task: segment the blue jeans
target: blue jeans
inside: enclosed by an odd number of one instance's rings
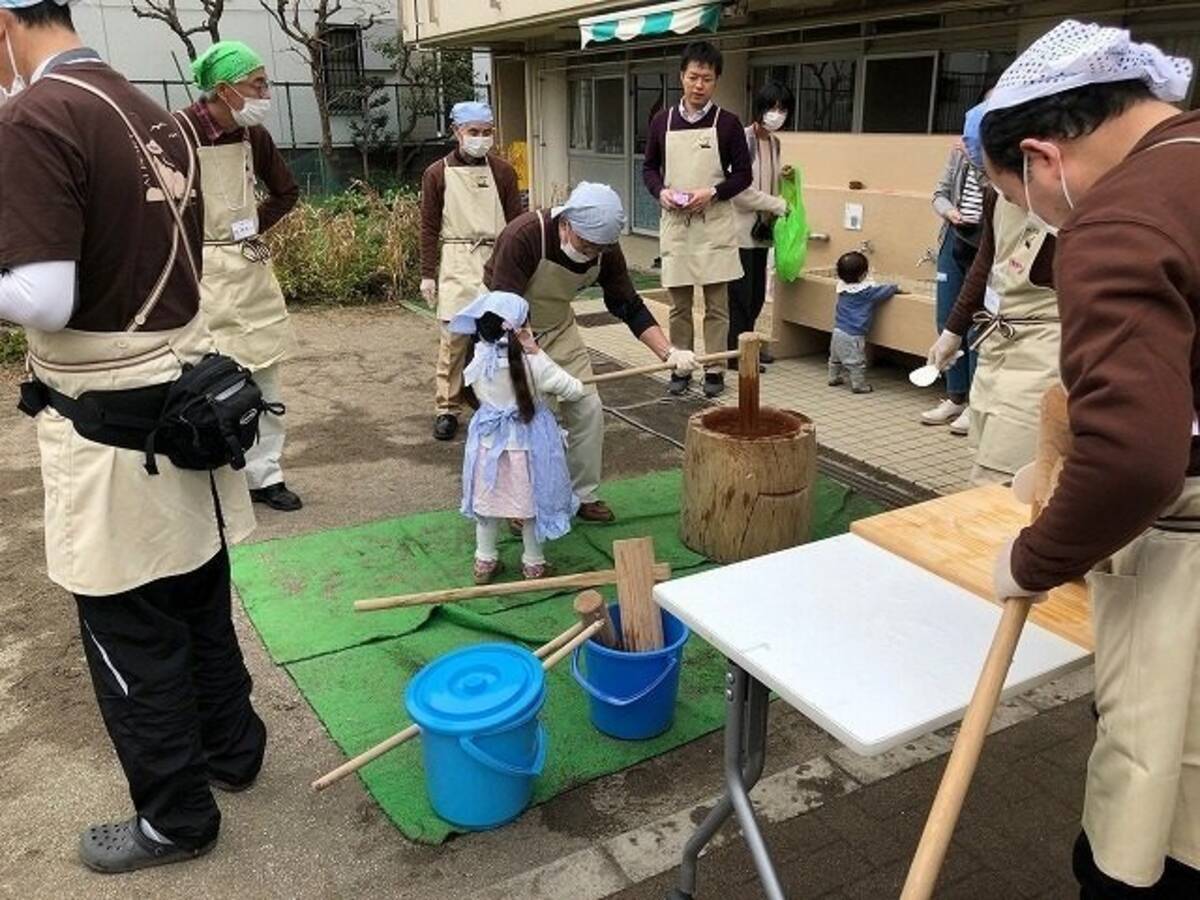
[[[948,228],[939,250],[937,265],[936,318],[937,332],[941,333],[960,293],[966,272],[954,255],[955,238],[953,229]],[[975,353],[969,351],[966,346],[970,337],[964,337],[964,355],[945,372],[947,393],[968,395],[977,359]]]

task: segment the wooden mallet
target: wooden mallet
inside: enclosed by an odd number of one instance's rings
[[[695,356],[695,362],[697,366],[723,361],[738,360],[739,373],[751,367],[757,383],[759,359],[759,350],[765,339],[763,335],[751,332],[739,336],[739,346],[737,350],[715,352]],[[586,385],[603,383],[634,376],[652,374],[673,369],[671,365],[664,362],[634,367],[586,377],[580,380]],[[753,360],[749,360],[749,352],[753,352]],[[757,406],[757,392],[754,402]]]
[[[587,590],[579,594],[574,603],[574,609],[581,622],[601,621],[603,626],[597,634],[596,639],[601,645],[611,649],[621,649],[621,644],[618,638],[606,604],[603,597],[597,590]]]
[[[553,639],[535,650],[534,655],[541,659],[543,671],[548,670],[604,628],[604,620],[590,616],[585,619],[581,615],[581,620]],[[312,790],[321,791],[391,750],[398,747],[420,734],[420,726],[413,724],[351,759],[311,783]]]
[[[546,578],[440,590],[356,601],[353,608],[357,611],[368,611],[392,608],[439,604],[488,597],[496,597],[535,591],[587,588],[616,584],[619,580],[616,568]],[[670,578],[671,572],[669,564],[652,562],[651,576],[653,581],[664,581]]]
[[[931,897],[982,749],[984,740],[1032,603],[1031,598],[1005,598],[1001,618],[975,689],[963,719],[901,894],[901,900],[927,900]],[[1057,478],[1070,447],[1070,435],[1065,392],[1059,384],[1048,390],[1043,397],[1034,476],[1033,519],[1044,509],[1057,485]]]

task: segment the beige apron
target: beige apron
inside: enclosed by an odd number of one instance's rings
[[[725,283],[742,278],[735,212],[730,202],[714,199],[704,212],[695,215],[673,210],[663,210],[660,223],[660,246],[663,287],[678,287]],[[671,130],[671,120],[676,111],[673,106],[668,112],[665,152],[664,184],[667,188],[688,192],[717,185],[726,178],[720,157],[717,126],[722,111],[718,106],[712,127],[704,129]]]
[[[456,166],[444,165],[445,189],[441,233],[441,257],[438,272],[438,319],[448,321],[486,290],[483,281],[484,268],[496,239],[505,224],[505,216],[490,164],[486,162],[482,165]]]
[[[978,363],[970,391],[970,439],[976,450],[976,466],[1010,475],[1034,459],[1041,398],[1047,388],[1059,381],[1060,331],[1056,292],[1030,282],[1031,269],[1046,239],[1048,233],[1029,224],[1024,210],[998,197],[994,213],[995,255],[988,279],[983,329],[978,349]]]
[[[572,302],[577,294],[595,282],[598,277],[600,268],[599,262],[582,273],[577,273],[548,259],[545,235],[545,221],[542,211],[537,212],[542,240],[542,257],[528,283],[524,295],[530,306],[531,326],[539,345],[558,365],[577,378],[586,378],[593,374],[588,350],[576,322]]]
[[[185,115],[176,114],[192,133],[200,163],[201,186],[205,203],[203,274],[201,285],[201,308],[218,350],[252,370],[263,369],[286,358],[295,350],[295,340],[282,292],[271,265],[269,249],[259,238],[252,151],[248,139],[234,144],[203,146],[192,122]]]
[[[1150,529],[1088,574],[1095,642],[1095,699],[1099,715],[1096,743],[1089,759],[1083,821],[1098,867],[1109,876],[1139,888],[1151,885],[1162,875],[1165,855],[1200,869],[1200,591],[1200,478],[1189,478],[1180,497]]]
[[[213,557],[221,546],[208,472],[177,469],[164,457],[158,457],[159,475],[147,474],[142,452],[95,443],[79,435],[70,421],[49,407],[36,417],[45,499],[45,541],[49,579],[72,593],[96,596],[118,594],[158,579],[194,571]],[[91,390],[123,390],[177,380],[185,362],[195,362],[215,348],[199,314],[186,327],[160,332],[86,332],[71,330],[49,333],[27,328],[30,349],[29,362],[33,374],[45,384],[73,398]],[[226,525],[226,540],[232,544],[248,536],[255,525],[244,474],[225,467],[213,473]]]

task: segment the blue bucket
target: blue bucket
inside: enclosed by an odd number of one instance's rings
[[[689,629],[673,615],[662,610],[664,648],[655,651],[629,652],[606,648],[593,638],[577,649],[572,657],[572,674],[577,682],[589,696],[591,721],[596,728],[607,735],[628,740],[640,740],[653,737],[669,729],[675,712],[683,648],[690,635]],[[620,612],[616,603],[608,607],[616,632],[620,634]],[[581,651],[585,654],[587,675],[581,671],[579,663]]]
[[[405,704],[411,717],[420,727],[427,793],[435,812],[445,820],[463,829],[484,830],[504,824],[519,816],[530,801],[534,779],[542,772],[546,754],[546,735],[537,716],[545,701],[545,677],[540,661],[528,651],[512,644],[473,645],[441,656],[419,671],[405,690]]]

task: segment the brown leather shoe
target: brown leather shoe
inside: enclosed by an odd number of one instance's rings
[[[577,513],[577,517],[584,521],[603,523],[610,523],[615,520],[615,516],[611,509],[602,501],[599,500],[587,503],[582,503],[579,508]]]

